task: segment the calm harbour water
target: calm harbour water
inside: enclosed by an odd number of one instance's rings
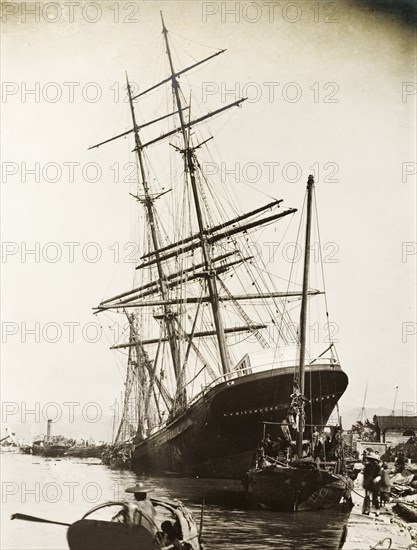
[[[1,550],[67,550],[66,527],[15,520],[10,521],[10,515],[17,512],[69,523],[76,521],[90,509],[107,500],[125,499],[124,488],[144,477],[137,476],[132,472],[111,470],[94,459],[52,459],[20,454],[1,454],[2,487]],[[145,480],[157,488],[153,495],[159,497],[179,498],[193,511],[196,521],[199,522],[203,490],[205,495],[204,538],[207,550],[222,549],[232,550],[307,549],[337,549],[347,517],[346,513],[334,510],[315,512],[305,512],[293,515],[260,510],[243,500],[239,481],[180,478],[149,477]]]

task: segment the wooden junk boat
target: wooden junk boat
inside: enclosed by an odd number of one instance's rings
[[[334,473],[335,469],[332,464],[330,470],[317,467],[313,461],[305,461],[301,460],[290,463],[275,463],[251,470],[247,474],[247,482],[251,488],[253,496],[261,506],[284,512],[292,512],[330,508],[337,506],[345,495],[348,496],[351,485],[349,478],[342,474]]]
[[[332,427],[333,431],[332,438],[325,439],[324,425],[318,422],[314,425],[314,414],[309,415],[310,424],[306,424],[305,409],[309,400],[305,397],[306,389],[306,372],[307,296],[309,280],[312,214],[314,187],[314,178],[310,174],[307,185],[307,209],[305,237],[303,279],[303,288],[300,323],[299,365],[294,371],[293,393],[289,397],[290,404],[285,419],[280,422],[264,422],[263,441],[258,447],[254,457],[253,467],[246,472],[243,481],[246,493],[250,493],[261,506],[288,512],[329,508],[338,505],[343,496],[347,502],[351,502],[350,496],[351,480],[346,474],[342,433],[340,427]],[[266,427],[271,428],[275,425],[279,426],[278,441],[274,443],[269,436],[265,436]],[[273,457],[268,456],[275,446],[278,450]],[[323,430],[321,438],[316,426]]]

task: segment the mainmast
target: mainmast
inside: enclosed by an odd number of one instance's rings
[[[139,134],[139,128],[136,122],[132,93],[130,84],[126,75],[127,86],[136,146],[135,149],[137,155],[140,171],[142,184],[144,192],[144,203],[150,227],[152,243],[154,251],[159,280],[162,299],[166,301],[168,297],[167,281],[160,258],[159,249],[159,241],[156,228],[154,208],[153,207],[153,200],[149,192],[145,169],[142,149],[142,145]],[[174,313],[169,305],[164,305],[164,314],[163,318],[167,330],[167,334],[171,352],[177,386],[182,386],[180,379],[181,375],[180,355],[178,343],[175,335],[174,318]]]
[[[189,143],[189,132],[187,135],[187,125],[185,124],[177,74],[174,69],[168,37],[168,31],[164,23],[163,17],[161,11],[161,17],[165,42],[171,73],[172,88],[174,93],[184,145],[182,152],[185,158],[186,168],[189,175],[193,196],[199,230],[199,237],[201,244],[207,277],[206,278],[214,320],[216,336],[218,341],[220,357],[222,369],[224,374],[228,373],[231,369],[227,350],[226,339],[221,315],[216,278],[216,274],[213,269],[206,235],[206,231],[195,174],[194,152]]]
[[[312,175],[309,175],[307,186],[307,214],[304,258],[303,281],[300,321],[300,354],[298,376],[296,379],[299,385],[301,396],[300,403],[302,408],[299,412],[297,440],[297,454],[300,459],[302,455],[302,450],[304,426],[304,402],[305,380],[305,363],[306,349],[307,317],[308,288],[309,280],[310,250],[312,210],[312,204],[314,184],[314,179]]]

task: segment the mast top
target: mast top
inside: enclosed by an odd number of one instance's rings
[[[163,15],[163,13],[161,9],[160,14],[162,25],[162,32],[166,34],[168,31],[165,25]]]

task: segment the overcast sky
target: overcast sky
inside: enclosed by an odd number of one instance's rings
[[[267,203],[267,195],[285,199],[286,205],[301,208],[308,173],[318,170],[317,197],[320,212],[322,240],[334,254],[325,265],[330,315],[338,327],[338,354],[351,382],[340,404],[342,409],[360,405],[368,383],[367,407],[392,406],[398,385],[397,408],[416,401],[415,249],[415,140],[416,72],[413,27],[405,11],[372,10],[353,2],[167,2],[81,2],[57,4],[25,3],[35,14],[25,13],[23,4],[3,3],[2,66],[2,333],[2,399],[18,404],[13,413],[36,404],[97,401],[106,412],[123,387],[123,357],[107,349],[112,344],[111,317],[94,318],[91,310],[101,299],[130,287],[134,264],[125,261],[130,249],[122,250],[134,234],[134,211],[128,185],[117,180],[129,175],[124,165],[133,160],[130,141],[87,152],[88,146],[129,128],[129,109],[123,98],[124,71],[144,89],[164,72],[158,60],[163,52],[159,9],[172,35],[177,66],[186,66],[224,47],[227,52],[183,81],[184,94],[192,89],[195,100],[215,108],[246,94],[250,100],[213,124],[214,142],[229,170],[238,163],[239,191],[243,209]],[[96,339],[98,322],[106,329]],[[260,174],[248,171],[251,165],[260,167]],[[270,178],[271,163],[276,163],[275,176]],[[267,240],[258,241],[267,255]],[[25,249],[36,249],[35,255],[25,254]],[[273,266],[279,274],[279,257]]]

